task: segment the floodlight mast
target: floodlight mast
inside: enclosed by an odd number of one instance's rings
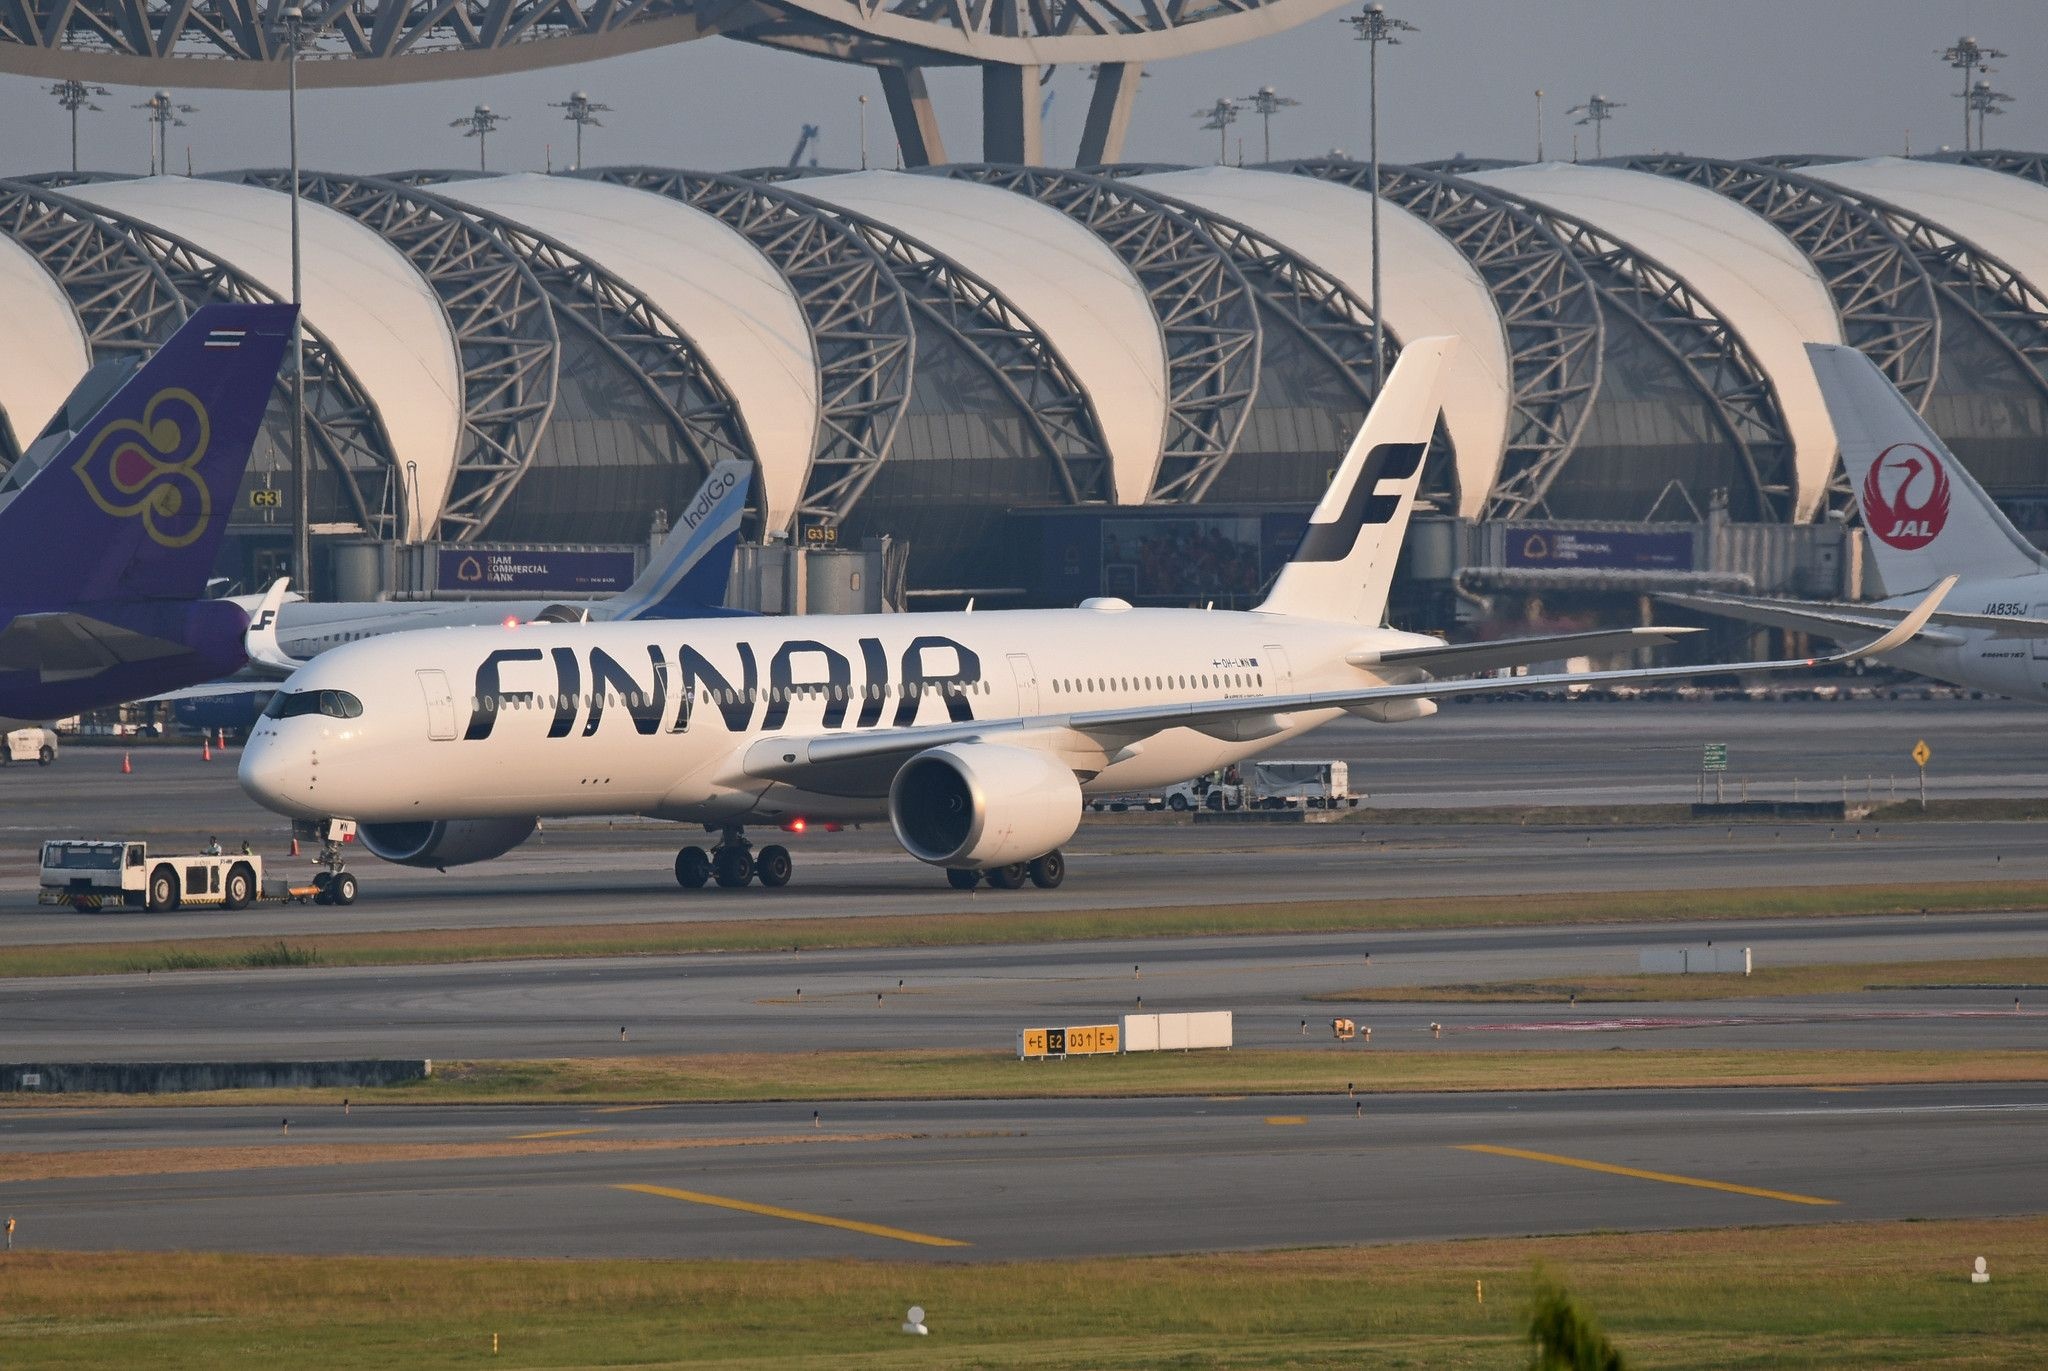
[[[1219,131],[1219,165],[1228,165],[1228,129],[1238,119],[1239,103],[1227,98],[1219,98],[1211,107],[1195,111],[1192,117],[1205,120],[1199,127]]]
[[[1992,70],[1988,65],[1989,61],[2001,59],[2009,55],[2003,51],[1981,45],[1974,37],[1966,35],[1941,53],[1941,57],[1953,68],[1963,72],[1962,88],[1958,98],[1964,99],[1963,126],[1965,151],[1971,150],[1970,102],[1975,74],[1981,69],[1987,76]]]
[[[583,134],[585,127],[604,127],[603,123],[595,116],[612,111],[611,107],[591,100],[586,92],[578,90],[572,93],[567,101],[549,103],[549,107],[565,110],[564,118],[575,125],[575,170],[580,171],[583,167]]]
[[[87,84],[74,79],[67,79],[48,87],[48,93],[57,97],[59,105],[68,112],[70,121],[71,151],[71,170],[74,175],[79,172],[79,114],[82,109],[100,113],[102,108],[90,100],[93,95],[106,96],[112,94],[105,87]]]
[[[291,302],[298,307],[292,322],[292,406],[291,455],[294,485],[293,546],[292,572],[300,593],[309,600],[313,598],[310,540],[310,475],[305,433],[305,408],[303,336],[303,293],[301,221],[301,171],[298,132],[298,62],[305,40],[305,13],[297,3],[282,10],[278,35],[287,46],[289,131]]]
[[[1274,114],[1282,108],[1297,107],[1302,102],[1278,94],[1273,86],[1263,86],[1252,95],[1242,98],[1238,103],[1257,112],[1262,120],[1264,154],[1263,160],[1270,163],[1272,159],[1271,130],[1271,120]]]
[[[1614,111],[1626,107],[1624,103],[1611,100],[1597,92],[1583,105],[1571,107],[1567,113],[1584,115],[1576,123],[1581,126],[1591,125],[1595,133],[1596,143],[1596,160],[1604,159],[1604,124],[1613,117]]]
[[[1986,146],[1984,121],[1987,115],[1999,115],[2004,113],[2003,105],[2011,103],[2015,97],[1992,88],[1989,82],[1979,79],[1963,97],[1966,101],[1966,121],[1970,113],[1976,114],[1976,148],[1981,152]]]
[[[1387,15],[1381,3],[1370,3],[1356,16],[1348,16],[1342,21],[1354,27],[1356,40],[1367,43],[1369,50],[1369,178],[1371,245],[1371,292],[1372,296],[1374,396],[1379,394],[1385,379],[1385,354],[1381,281],[1380,180],[1377,98],[1378,49],[1382,44],[1399,45],[1398,33],[1420,31],[1415,25]]]
[[[479,139],[479,171],[488,172],[487,151],[488,136],[508,117],[494,112],[489,105],[477,104],[471,113],[452,121],[448,127],[464,130],[464,136]]]
[[[197,112],[196,106],[176,102],[168,91],[158,90],[147,100],[131,107],[146,111],[146,119],[154,125],[151,152],[152,161],[151,174],[170,175],[168,159],[168,128],[173,125],[182,127],[186,125],[180,114]]]

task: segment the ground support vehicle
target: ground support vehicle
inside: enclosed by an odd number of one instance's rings
[[[24,727],[0,734],[0,767],[17,762],[33,762],[42,766],[52,765],[58,755],[58,738],[53,731],[39,727]]]
[[[1249,763],[1246,802],[1255,808],[1276,809],[1323,809],[1356,808],[1363,796],[1350,792],[1347,763],[1339,760],[1262,762]]]
[[[66,839],[46,841],[41,847],[38,903],[89,912],[113,907],[165,912],[187,907],[238,910],[260,901],[347,905],[353,903],[358,888],[354,875],[343,869],[338,854],[322,854],[322,867],[305,880],[266,876],[265,858],[253,853],[153,854],[145,841]]]

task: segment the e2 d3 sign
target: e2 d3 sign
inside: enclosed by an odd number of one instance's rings
[[[1115,1055],[1120,1051],[1121,1033],[1118,1024],[1094,1025],[1024,1029],[1018,1033],[1018,1057],[1024,1059],[1089,1055]]]
[[[625,590],[635,577],[634,555],[626,551],[582,550],[534,551],[442,548],[437,559],[438,590],[598,593]]]

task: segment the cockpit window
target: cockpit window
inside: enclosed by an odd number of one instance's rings
[[[265,716],[273,720],[316,714],[338,719],[350,719],[360,717],[363,711],[360,700],[349,691],[328,690],[293,692],[278,691],[264,711]]]

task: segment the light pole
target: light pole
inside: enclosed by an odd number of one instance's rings
[[[1384,388],[1385,360],[1382,297],[1382,262],[1380,224],[1380,174],[1377,117],[1377,56],[1379,45],[1399,45],[1398,33],[1419,31],[1414,25],[1387,15],[1382,5],[1371,2],[1357,15],[1343,20],[1354,27],[1357,40],[1369,44],[1369,178],[1371,245],[1371,305],[1373,332],[1374,397]]]
[[[550,102],[548,107],[564,109],[565,113],[563,117],[575,125],[575,171],[583,168],[583,134],[585,127],[603,127],[602,122],[594,116],[600,113],[612,112],[611,107],[591,101],[586,92],[575,91],[565,102]]]
[[[1964,150],[1969,152],[1971,132],[1970,123],[1971,106],[1969,102],[1975,73],[1980,69],[1989,74],[1988,62],[2008,56],[2005,52],[1980,45],[1974,37],[1965,35],[1940,54],[1951,67],[1963,72],[1962,89],[1958,98],[1964,99],[1963,128],[1965,139]]]
[[[102,107],[91,102],[91,97],[111,95],[106,88],[95,85],[90,86],[74,79],[67,79],[48,87],[48,93],[57,97],[60,106],[68,112],[70,119],[71,153],[71,170],[74,175],[79,171],[79,113],[82,109],[100,113]]]
[[[857,96],[859,137],[859,169],[864,171],[869,169],[867,125],[867,113],[868,97],[864,92]]]
[[[1193,117],[1206,121],[1199,127],[1219,131],[1219,165],[1228,165],[1228,129],[1238,119],[1239,107],[1237,103],[1227,98],[1219,98],[1213,106],[1194,112]]]
[[[1542,112],[1544,92],[1540,87],[1534,91],[1535,103],[1535,125],[1536,163],[1544,162],[1543,123]]]
[[[508,117],[495,113],[489,105],[477,104],[471,113],[450,122],[450,127],[465,130],[464,136],[479,139],[479,171],[487,171],[487,143],[489,134]]]
[[[168,91],[159,90],[147,100],[131,107],[146,111],[146,118],[154,125],[151,153],[151,174],[169,174],[168,153],[168,127],[175,126],[183,127],[185,122],[179,114],[197,112],[197,107],[176,102]]]
[[[292,325],[292,390],[291,457],[295,490],[292,572],[301,594],[312,599],[310,535],[310,471],[305,436],[301,206],[302,185],[298,131],[298,88],[297,67],[305,32],[305,16],[302,7],[292,3],[281,12],[279,36],[285,41],[288,75],[288,126],[290,183],[289,216],[291,301],[296,307]]]
[[[1604,123],[1612,117],[1614,111],[1625,107],[1624,103],[1610,100],[1603,95],[1596,93],[1583,105],[1572,107],[1566,112],[1584,115],[1576,122],[1581,126],[1589,125],[1594,129],[1596,141],[1596,161],[1604,158]]]
[[[2011,103],[2013,99],[2011,95],[1994,90],[1988,81],[1978,80],[1966,94],[1966,120],[1969,113],[1977,115],[1976,134],[1976,148],[1980,151],[1986,147],[1984,121],[1987,115],[1997,115],[2005,113],[2002,106]]]
[[[1269,164],[1272,160],[1271,137],[1271,118],[1279,109],[1299,106],[1300,101],[1279,95],[1272,86],[1263,86],[1251,96],[1245,97],[1238,103],[1249,107],[1261,116],[1263,129],[1264,159]]]

